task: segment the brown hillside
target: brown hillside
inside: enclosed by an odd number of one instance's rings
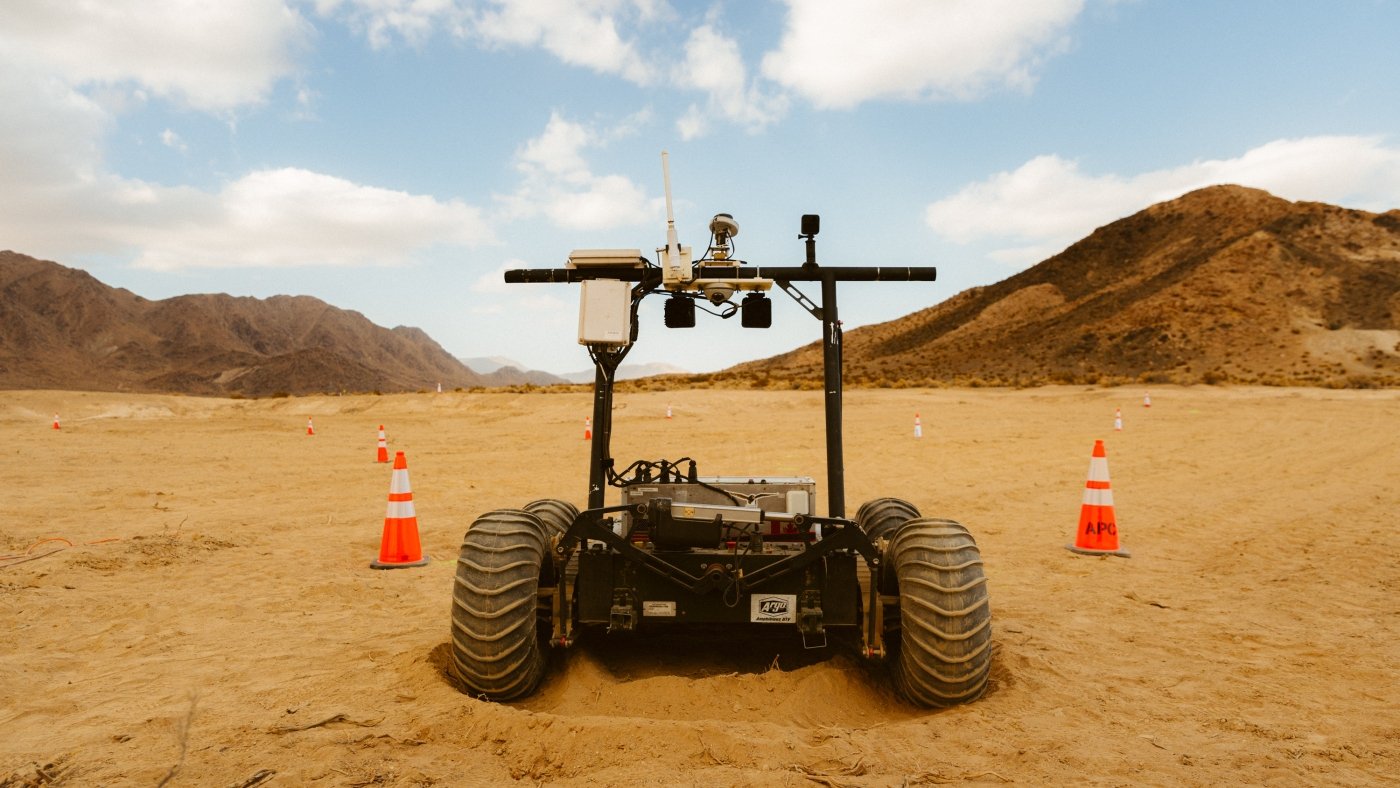
[[[277,296],[265,299],[219,295],[186,295],[155,302],[104,284],[85,272],[7,251],[0,253],[0,389],[46,388],[151,391],[259,396],[281,393],[396,391],[479,385],[487,381],[457,361],[420,329],[404,327],[384,329],[358,314],[306,296]]]
[[[1400,385],[1400,211],[1375,214],[1318,203],[1290,202],[1254,189],[1222,185],[1199,190],[1105,226],[1058,255],[995,285],[970,289],[938,305],[894,321],[849,331],[844,338],[848,381],[859,384],[971,382],[1017,385],[1051,382],[1248,382],[1273,384]],[[741,365],[722,375],[786,378],[819,376],[820,346],[813,344],[774,358]]]

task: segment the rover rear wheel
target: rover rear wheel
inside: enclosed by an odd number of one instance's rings
[[[855,519],[859,528],[866,533],[872,543],[882,538],[888,538],[906,523],[920,517],[919,509],[909,502],[895,497],[883,497],[864,502],[856,512]],[[877,581],[881,592],[890,595],[898,594],[897,584],[891,567],[886,562]],[[899,627],[897,611],[890,611],[897,614],[891,617],[887,614],[887,639],[892,639]]]
[[[861,505],[857,511],[855,519],[860,528],[874,541],[882,537],[887,537],[889,533],[907,522],[920,516],[919,510],[910,502],[895,497],[882,497],[867,502]]]
[[[579,513],[577,507],[570,503],[559,499],[538,499],[524,505],[524,510],[535,514],[547,528],[547,533],[550,537],[562,534],[573,524],[574,519]]]

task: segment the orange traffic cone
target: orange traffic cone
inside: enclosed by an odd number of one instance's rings
[[[52,429],[57,430],[61,430],[59,416],[58,414],[54,414],[54,417],[52,425]]]
[[[1129,551],[1119,548],[1118,531],[1114,509],[1107,462],[1103,441],[1096,440],[1092,453],[1075,542],[1067,547],[1072,552],[1089,555],[1111,555],[1129,557]]]
[[[914,437],[917,439],[922,437],[922,428],[920,416],[917,412],[914,419]]]
[[[377,451],[377,462],[382,463],[388,462],[387,442],[383,424],[378,426]]]
[[[673,416],[672,407],[669,403],[666,409],[666,419],[672,419]]]
[[[407,467],[404,452],[395,453],[388,503],[381,541],[379,557],[370,564],[371,568],[382,569],[413,567],[425,565],[429,559],[422,554]]]
[[[586,440],[591,440],[592,435],[591,424],[591,417],[586,417],[585,422],[585,429],[583,439]]]
[[[309,417],[307,422],[306,433],[309,436],[314,435],[315,433],[312,419]]]
[[[1150,393],[1145,393],[1144,398],[1143,405],[1146,409],[1151,407],[1151,402]]]
[[[1115,431],[1122,431],[1123,427],[1121,408],[1116,408],[1115,410],[1114,427]]]

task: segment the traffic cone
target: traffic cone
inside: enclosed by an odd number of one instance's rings
[[[1114,427],[1115,431],[1122,431],[1123,427],[1121,408],[1116,408],[1115,410]]]
[[[1145,393],[1144,398],[1143,405],[1146,409],[1151,407],[1151,402],[1150,393]]]
[[[920,415],[916,413],[914,421],[914,437],[917,439],[922,437],[922,429]]]
[[[585,440],[591,440],[592,435],[591,424],[591,417],[586,417],[585,422],[585,430],[583,438]]]
[[[371,568],[386,569],[423,566],[430,560],[422,554],[405,456],[401,451],[395,454],[386,514],[381,541],[379,557],[370,564]]]
[[[386,437],[383,424],[378,426],[377,451],[377,457],[376,462],[383,463],[388,462],[388,457]]]
[[[672,406],[668,403],[666,410],[666,419],[672,419],[673,414],[672,410]]]
[[[57,430],[61,430],[59,416],[58,414],[54,414],[54,417],[52,425],[52,429]]]
[[[1129,557],[1127,549],[1120,549],[1107,462],[1103,441],[1095,440],[1076,535],[1075,544],[1065,546],[1073,552],[1088,555],[1110,555]]]
[[[307,422],[306,433],[309,437],[315,434],[312,419],[309,417]]]

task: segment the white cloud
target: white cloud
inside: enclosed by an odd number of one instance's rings
[[[587,149],[601,146],[631,129],[635,119],[626,120],[622,129],[600,130],[564,119],[554,112],[541,135],[526,142],[517,153],[516,167],[522,174],[522,183],[515,193],[497,198],[508,218],[517,219],[545,215],[555,226],[576,230],[604,229],[638,223],[652,217],[654,207],[642,188],[623,175],[594,175],[584,156]]]
[[[601,73],[617,75],[638,84],[651,84],[654,75],[624,31],[633,23],[656,19],[662,11],[656,0],[314,0],[316,12],[323,17],[339,18],[364,35],[375,49],[389,47],[396,38],[417,46],[439,32],[491,46],[540,47],[568,65],[585,67]]]
[[[381,49],[390,46],[396,37],[414,46],[420,45],[440,29],[459,29],[469,12],[470,4],[443,0],[313,0],[316,13],[323,17],[339,16],[353,29],[365,36],[372,48]]]
[[[46,0],[6,0],[0,32],[0,62],[30,63],[74,86],[130,86],[204,110],[226,110],[264,99],[275,82],[294,68],[294,52],[304,43],[308,30],[305,21],[281,0],[240,0],[236,2],[205,2],[201,0],[107,0],[91,3],[57,3]]]
[[[956,243],[988,242],[1007,245],[990,254],[995,260],[1022,265],[1039,261],[1090,233],[1093,229],[1154,204],[1209,185],[1233,183],[1262,189],[1289,200],[1314,200],[1378,211],[1400,206],[1400,148],[1386,145],[1380,137],[1323,136],[1272,141],[1234,158],[1199,161],[1131,176],[1082,174],[1076,162],[1051,155],[1036,157],[1011,172],[1002,172],[927,206],[926,223],[941,236]]]
[[[787,0],[789,10],[786,28],[778,49],[764,56],[762,73],[822,108],[850,108],[870,99],[969,99],[1001,87],[1028,89],[1042,60],[1063,46],[1063,31],[1080,13],[1084,0],[942,0],[933,3],[928,0]]]
[[[683,139],[689,139],[702,135],[707,129],[710,119],[718,117],[736,124],[752,132],[760,131],[781,117],[787,109],[787,99],[780,95],[767,95],[749,77],[737,42],[721,34],[712,25],[706,24],[693,29],[684,47],[685,57],[676,69],[673,78],[678,86],[702,91],[708,96],[705,109],[695,106],[677,124]]]
[[[418,252],[440,244],[469,246],[491,241],[491,234],[477,209],[457,201],[442,202],[430,197],[363,185],[303,169],[285,168],[253,172],[231,183],[216,195],[198,195],[190,213],[199,215],[199,223],[168,223],[141,231],[142,251],[135,262],[136,267],[164,270],[199,267],[290,266],[319,265],[348,266],[406,263]]]
[[[494,295],[505,293],[511,290],[504,281],[504,273],[508,270],[531,268],[531,264],[517,258],[512,258],[507,260],[495,269],[486,274],[479,277],[471,284],[469,289],[475,293]]]
[[[477,207],[353,182],[296,168],[258,170],[233,179],[214,191],[158,185],[114,174],[104,160],[103,137],[114,125],[116,113],[146,99],[147,91],[176,98],[197,109],[220,112],[261,97],[287,66],[285,56],[300,33],[300,18],[280,4],[263,0],[226,4],[160,2],[68,4],[22,2],[6,5],[0,36],[0,131],[0,236],[10,248],[53,257],[92,253],[133,257],[138,265],[153,268],[382,264],[406,262],[442,245],[470,246],[493,240]],[[169,127],[157,136],[162,144],[184,153],[188,143]]]
[[[56,172],[63,172],[67,181],[86,182],[97,177],[101,160],[99,140],[110,124],[110,118],[97,103],[61,80],[17,62],[8,62],[0,56],[0,106],[6,109],[0,113],[0,200],[28,195],[26,201],[44,198]]]
[[[654,74],[638,52],[635,44],[618,31],[627,17],[650,18],[656,13],[655,3],[620,0],[490,0],[491,8],[475,15],[465,36],[483,38],[487,43],[527,46],[540,46],[568,64],[590,68],[601,73],[617,75],[638,84],[649,84],[654,81]]]

